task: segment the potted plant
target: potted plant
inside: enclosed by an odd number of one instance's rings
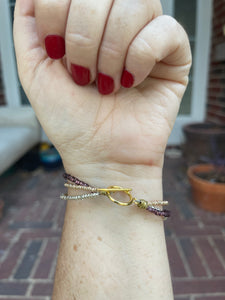
[[[216,157],[212,160],[208,158],[204,157],[204,160],[208,162],[205,164],[201,164],[190,166],[188,169],[188,177],[192,188],[193,198],[196,204],[200,207],[206,210],[214,212],[218,212],[222,213],[225,212],[225,158],[222,157],[217,153]],[[212,143],[214,146],[216,144]]]
[[[216,124],[207,122],[200,123],[194,123],[188,124],[183,127],[183,131],[185,139],[185,143],[182,147],[183,152],[183,156],[188,167],[189,165],[197,164],[201,162],[201,157],[206,156],[213,160],[215,155],[214,150],[211,146],[212,142],[216,145],[217,152],[225,153],[225,125]]]

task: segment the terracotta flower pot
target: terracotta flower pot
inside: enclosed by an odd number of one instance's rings
[[[213,212],[225,212],[225,184],[221,183],[213,183],[203,179],[199,178],[196,174],[197,173],[201,173],[208,172],[214,169],[212,165],[203,164],[201,165],[195,165],[188,168],[188,175],[190,183],[192,187],[192,191],[194,200],[198,206],[206,210]]]

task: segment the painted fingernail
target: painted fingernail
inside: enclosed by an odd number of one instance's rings
[[[125,69],[124,69],[121,79],[121,85],[126,88],[129,88],[133,86],[134,82],[134,78],[132,74]]]
[[[84,86],[89,84],[90,82],[90,71],[89,69],[79,65],[73,64],[71,64],[71,68],[72,76],[76,84],[81,85],[79,86]]]
[[[102,73],[99,73],[98,76],[98,80],[97,85],[98,83],[98,88],[99,92],[103,95],[107,95],[113,92],[114,88],[114,82],[113,78],[109,76]]]
[[[65,54],[65,42],[64,38],[58,35],[48,35],[45,39],[45,45],[48,56],[53,59],[61,59]]]

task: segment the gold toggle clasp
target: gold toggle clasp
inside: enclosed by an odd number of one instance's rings
[[[109,188],[103,189],[97,189],[97,190],[101,195],[105,195],[106,196],[113,202],[121,206],[128,206],[132,204],[136,199],[132,197],[132,196],[130,192],[133,189],[127,189],[117,186],[110,186]],[[123,202],[119,201],[112,197],[111,193],[115,193],[118,192],[122,192],[126,194],[128,196],[130,200],[127,202]]]

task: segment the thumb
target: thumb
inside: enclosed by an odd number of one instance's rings
[[[14,24],[13,31],[15,48],[16,52],[17,62],[19,74],[22,84],[24,88],[28,87],[33,77],[33,74],[37,66],[44,60],[46,55],[45,52],[40,45],[36,27],[35,18],[34,0],[17,0],[16,2],[14,16]]]

